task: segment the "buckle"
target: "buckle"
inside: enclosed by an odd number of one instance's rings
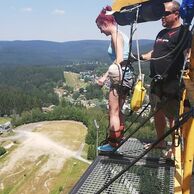
[[[161,75],[158,74],[154,76],[153,79],[155,82],[161,81],[165,78]]]

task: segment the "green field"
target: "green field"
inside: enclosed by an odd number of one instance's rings
[[[71,158],[65,164],[62,171],[60,173],[53,183],[54,187],[53,186],[53,190],[51,190],[51,194],[56,194],[65,193],[63,194],[69,193],[69,192],[73,187],[80,176],[84,173],[88,166],[89,165],[81,161]]]
[[[40,127],[37,128],[33,131],[35,132],[39,132],[45,135],[51,139],[55,142],[57,142],[71,148],[71,150],[78,150],[81,144],[85,142],[85,138],[87,131],[86,127],[81,123],[80,122],[68,121],[61,121],[63,122],[58,121],[54,121],[52,122],[46,123]]]
[[[64,72],[64,75],[66,82],[67,85],[74,88],[75,90],[85,86],[87,84],[85,83],[79,79],[79,74],[71,72]]]
[[[7,118],[1,117],[0,118],[0,124],[7,123],[5,122],[11,121],[11,118],[5,117]]]

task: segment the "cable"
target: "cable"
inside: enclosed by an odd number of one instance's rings
[[[131,127],[138,119],[142,114],[148,107],[150,105],[150,101],[143,109],[139,114],[132,122],[126,129],[125,128],[124,135]],[[131,134],[130,137],[132,136]]]
[[[138,37],[137,37],[136,38],[136,46],[137,50],[138,62],[139,78],[139,79],[143,81],[142,78],[141,66],[140,55]],[[137,22],[139,14],[139,7],[137,10],[136,17],[135,26],[136,24],[135,29],[134,33],[137,29]],[[136,32],[136,37],[137,35],[137,34]]]
[[[181,49],[181,45],[182,46],[187,33],[186,34],[186,30],[185,30],[181,40],[177,46],[170,52],[165,55],[164,55],[160,57],[150,58],[152,59],[146,60],[142,60],[140,61],[144,63],[150,61],[155,61],[163,59],[169,56],[173,53],[177,51],[179,48],[180,47]]]

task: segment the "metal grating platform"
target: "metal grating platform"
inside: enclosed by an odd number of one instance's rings
[[[146,156],[145,158],[140,160],[135,166],[133,166],[104,191],[102,193],[115,194],[170,194],[174,193],[174,183],[173,185],[174,177],[174,168],[173,163],[165,160],[161,158],[156,159],[156,157],[152,159]],[[104,156],[98,156],[95,160],[90,166],[74,187],[70,193],[71,194],[94,194],[122,170],[126,168],[134,159],[131,151],[129,149],[127,153],[130,157],[124,157],[120,155]],[[141,145],[135,139],[131,139],[132,141],[127,143],[123,145],[119,152],[121,153],[125,151],[129,145],[130,142],[132,146],[130,149],[134,151],[134,148]],[[134,156],[140,155],[133,152]]]
[[[131,138],[126,142],[119,148],[117,152],[122,155],[126,156],[127,157],[137,157],[145,151],[145,147],[144,149],[146,143],[139,140],[135,138]],[[165,151],[166,150],[160,149],[154,149],[152,150],[144,157],[149,158],[163,158]],[[150,141],[149,143],[151,143]]]

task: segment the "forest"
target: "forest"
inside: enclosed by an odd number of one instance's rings
[[[60,68],[43,66],[12,66],[8,68],[6,67],[0,67],[0,109],[0,116],[7,115],[9,116],[13,114],[20,114],[24,111],[32,110],[30,109],[34,108],[39,108],[53,104],[56,105],[59,103],[58,96],[54,92],[53,88],[58,86],[64,82],[63,72]]]

